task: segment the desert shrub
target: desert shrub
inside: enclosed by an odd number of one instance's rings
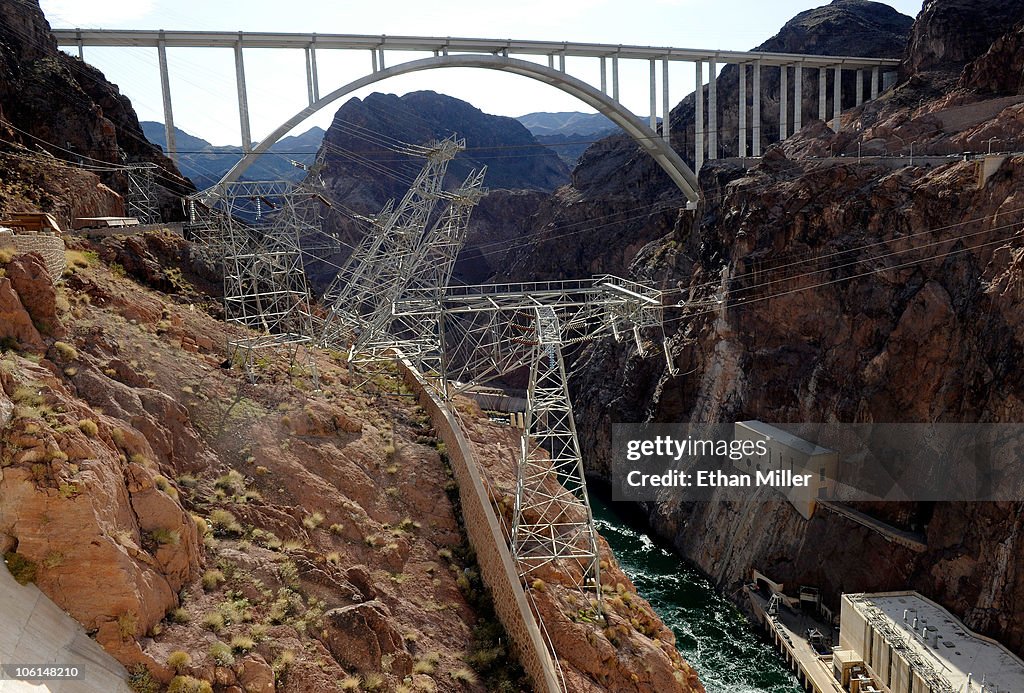
[[[365,691],[374,691],[381,690],[387,681],[381,673],[372,672],[365,675],[362,686]]]
[[[79,428],[86,436],[94,438],[98,435],[99,430],[96,422],[90,419],[83,419],[79,421]]]
[[[463,667],[455,670],[449,673],[449,676],[455,681],[471,685],[475,684],[478,680],[476,674],[471,669]]]
[[[181,650],[177,650],[168,655],[166,662],[168,667],[179,673],[191,666],[192,660],[191,656],[186,652]]]
[[[56,341],[54,344],[54,348],[62,359],[66,361],[75,361],[78,357],[78,353],[74,346],[62,341]]]
[[[202,621],[202,627],[214,633],[218,633],[224,628],[225,620],[223,616],[217,611],[206,613]]]
[[[241,534],[243,530],[241,525],[232,513],[223,509],[215,509],[210,514],[209,519],[215,531],[233,534]]]
[[[14,578],[19,584],[24,585],[34,582],[36,575],[36,565],[31,561],[22,555],[16,552],[9,552],[4,554],[4,558],[7,565],[8,569]]]
[[[255,645],[254,639],[250,637],[241,635],[235,635],[232,639],[230,643],[232,651],[243,654],[251,650]]]
[[[202,583],[205,590],[210,591],[216,588],[226,580],[224,573],[218,569],[210,569],[204,572],[202,579]]]
[[[167,688],[167,693],[212,693],[212,687],[209,682],[189,676],[184,676],[180,675],[173,678]]]
[[[166,545],[177,546],[180,542],[180,533],[177,531],[164,528],[157,528],[150,533],[154,541],[159,545]]]
[[[131,611],[127,611],[119,615],[117,619],[119,634],[122,639],[126,641],[134,638],[138,628],[138,617],[136,613]]]
[[[302,522],[303,526],[310,530],[317,528],[324,520],[325,516],[321,513],[317,511],[305,517]]]
[[[159,693],[162,687],[153,677],[144,664],[138,663],[129,668],[129,673],[127,683],[129,689],[136,693]]]
[[[222,642],[218,641],[212,644],[208,651],[211,658],[220,666],[230,666],[234,664],[235,659],[230,646]]]

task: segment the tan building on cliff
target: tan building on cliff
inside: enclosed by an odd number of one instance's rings
[[[810,484],[806,486],[791,486],[778,489],[805,519],[812,517],[818,498],[830,498],[834,496],[838,471],[838,453],[796,436],[784,430],[760,421],[752,420],[734,423],[734,436],[736,440],[764,441],[766,454],[747,456],[733,462],[733,466],[745,473],[781,471],[797,474],[811,474]]]

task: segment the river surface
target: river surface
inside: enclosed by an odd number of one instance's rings
[[[648,600],[661,618],[675,632],[677,649],[696,670],[709,693],[802,693],[802,689],[782,659],[734,605],[716,591],[710,580],[667,548],[655,542],[647,532],[612,509],[609,504],[592,494],[590,498],[599,532],[609,543],[623,569],[632,580],[641,596]]]

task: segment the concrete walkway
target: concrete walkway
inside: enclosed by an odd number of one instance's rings
[[[5,565],[0,561],[0,664],[76,666],[83,671],[81,679],[33,682],[9,680],[6,674],[0,676],[0,693],[127,693],[126,670],[85,633],[83,627],[47,597],[34,585],[21,586],[13,578]]]
[[[818,500],[818,505],[825,509],[842,516],[867,528],[876,532],[889,541],[903,546],[919,553],[927,550],[927,545],[924,536],[897,528],[839,502]]]

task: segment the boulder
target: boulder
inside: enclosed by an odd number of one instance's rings
[[[386,605],[376,599],[366,602],[330,610],[324,614],[324,643],[341,665],[362,672],[380,672],[382,657],[391,655],[392,659],[391,672],[399,677],[411,673],[412,659],[404,644],[403,637],[394,624],[395,620]]]

